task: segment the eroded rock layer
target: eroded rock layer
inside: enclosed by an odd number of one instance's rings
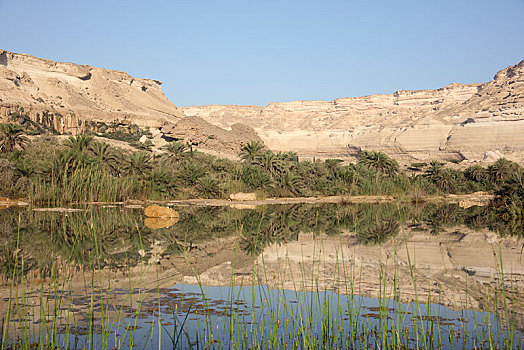
[[[85,129],[87,121],[102,121],[106,123],[131,123],[143,127],[157,127],[184,117],[183,113],[165,97],[161,89],[161,82],[154,80],[135,78],[123,72],[70,63],[57,62],[38,58],[29,55],[13,53],[0,49],[0,118],[6,119],[15,112],[26,115],[35,121],[51,126],[61,133],[77,133]]]
[[[483,84],[452,84],[436,90],[402,90],[389,95],[378,95],[350,98],[342,98],[331,101],[298,101],[270,104],[262,107],[256,106],[217,105],[182,107],[187,116],[198,116],[222,127],[228,127],[234,123],[241,122],[254,127],[264,141],[271,149],[279,151],[293,150],[304,156],[329,157],[352,157],[361,149],[381,150],[398,158],[407,160],[446,159],[491,160],[502,155],[518,162],[524,162],[524,60],[497,73],[493,81]]]
[[[197,144],[200,150],[214,152],[220,155],[237,155],[243,142],[260,139],[251,127],[239,124],[228,130],[224,130],[199,118],[186,118],[183,112],[168,100],[162,92],[160,81],[132,77],[124,72],[70,63],[56,62],[27,55],[0,50],[0,122],[37,123],[39,128],[62,134],[77,134],[87,131],[103,134],[116,132],[137,133],[143,128],[149,127],[155,137],[152,140],[155,146],[164,146],[167,140],[177,139]]]

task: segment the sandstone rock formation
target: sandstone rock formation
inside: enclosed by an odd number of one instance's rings
[[[230,200],[237,201],[254,201],[258,198],[256,198],[256,193],[249,193],[240,192],[236,193],[233,193],[229,195]]]
[[[169,140],[172,139],[177,140],[182,139],[204,148],[219,151],[222,153],[237,154],[240,152],[242,144],[251,141],[262,141],[253,128],[242,124],[233,124],[230,130],[226,130],[216,126],[198,117],[187,117],[174,124],[169,124],[161,128],[164,138]]]
[[[56,62],[27,55],[0,50],[0,122],[17,122],[23,124],[27,119],[53,132],[73,134],[89,131],[100,133],[109,133],[119,131],[136,134],[143,128],[149,128],[153,136],[152,142],[157,146],[165,145],[167,139],[177,138],[198,143],[201,150],[218,150],[222,154],[238,154],[242,143],[260,139],[253,129],[241,124],[233,125],[229,132],[198,118],[186,118],[183,113],[162,94],[161,81],[135,78],[123,72],[70,63]],[[141,142],[145,142],[147,138],[142,136]]]
[[[34,120],[52,126],[60,133],[69,132],[74,134],[85,129],[88,121],[97,121],[123,123],[132,123],[142,127],[159,127],[167,122],[172,122],[184,117],[183,113],[165,97],[161,89],[161,81],[135,78],[123,72],[70,63],[56,62],[27,55],[0,50],[0,118],[6,119],[12,112],[24,113]]]
[[[270,104],[266,106],[241,106],[217,105],[177,108],[162,94],[160,81],[135,78],[123,72],[70,63],[62,63],[0,50],[0,122],[16,121],[23,122],[27,118],[60,133],[76,134],[87,130],[101,133],[123,129],[151,128],[154,144],[160,146],[168,139],[174,138],[199,143],[199,147],[220,154],[236,154],[243,142],[262,139],[271,150],[278,151],[296,151],[301,157],[334,158],[351,159],[362,150],[381,150],[407,163],[419,160],[447,160],[454,159],[491,162],[501,156],[524,164],[524,61],[496,73],[493,81],[482,84],[452,84],[436,90],[401,90],[391,94],[338,99],[331,101],[298,101]]]
[[[436,90],[402,90],[389,95],[378,95],[350,98],[341,98],[331,101],[297,101],[281,103],[271,103],[266,106],[252,106],[216,105],[184,107],[183,112],[189,116],[198,116],[221,127],[228,127],[234,123],[241,122],[252,126],[270,148],[276,151],[294,150],[302,156],[350,158],[361,150],[380,150],[406,161],[438,159],[465,159],[477,161],[492,161],[494,154],[520,162],[524,161],[524,93],[524,61],[498,72],[493,81],[483,84],[452,84]]]

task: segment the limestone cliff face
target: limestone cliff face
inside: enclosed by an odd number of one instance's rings
[[[228,127],[234,123],[242,122],[252,126],[271,149],[280,151],[293,150],[304,156],[329,157],[350,157],[362,149],[382,150],[398,158],[413,160],[464,158],[471,160],[493,160],[485,158],[491,154],[499,154],[520,162],[524,161],[524,93],[524,61],[499,72],[491,82],[483,84],[452,84],[436,90],[402,90],[390,95],[376,95],[352,98],[341,98],[331,101],[297,101],[281,103],[271,103],[266,106],[246,106],[216,105],[184,107],[183,112],[189,116],[199,116],[210,122],[223,127]]]
[[[159,127],[166,123],[175,122],[185,115],[165,97],[161,89],[161,82],[154,80],[135,78],[123,72],[70,63],[55,62],[23,54],[13,53],[0,49],[0,121],[6,121],[14,112],[26,114],[32,120],[52,127],[61,133],[70,133],[75,134],[84,130],[90,122],[135,124],[142,127]]]
[[[101,133],[109,133],[117,131],[136,133],[141,128],[150,127],[154,137],[152,141],[154,145],[160,147],[166,144],[166,140],[175,139],[190,141],[198,145],[199,150],[223,156],[232,156],[237,155],[243,143],[254,140],[262,141],[251,127],[239,124],[228,130],[222,129],[199,118],[186,118],[183,112],[167,99],[161,89],[161,82],[154,80],[135,78],[123,72],[70,63],[55,62],[26,55],[0,50],[0,122],[17,122],[23,124],[27,122],[27,118],[48,130],[63,133],[77,134],[86,131]]]

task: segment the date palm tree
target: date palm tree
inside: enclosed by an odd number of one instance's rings
[[[282,159],[269,150],[265,152],[260,154],[255,158],[254,163],[258,165],[269,173],[273,177],[284,172],[284,165]]]
[[[265,146],[262,142],[258,141],[251,141],[241,147],[240,158],[247,162],[252,163],[253,163],[265,148]]]
[[[151,161],[152,157],[147,152],[141,151],[137,151],[132,153],[127,156],[127,163],[125,166],[125,170],[127,174],[134,175],[144,175],[148,173],[152,168]]]
[[[0,124],[0,152],[6,153],[14,151],[16,148],[25,149],[29,142],[29,140],[26,135],[24,135],[23,129],[19,126],[15,124]]]
[[[360,153],[358,163],[364,165],[388,176],[392,176],[398,173],[399,167],[397,161],[387,156],[385,153],[376,151],[364,151]]]
[[[486,169],[481,166],[477,164],[469,167],[464,171],[464,175],[465,175],[467,179],[477,182],[481,182],[487,179],[487,174],[488,174]]]
[[[375,183],[378,184],[379,176],[381,174],[388,176],[393,176],[398,173],[399,169],[397,161],[387,156],[385,153],[376,151],[364,151],[359,154],[358,160],[358,164],[362,165],[371,169],[375,170]]]
[[[508,160],[504,158],[500,158],[487,168],[489,180],[494,183],[495,183],[509,180],[512,176],[516,175],[518,168],[519,168],[517,164]]]
[[[183,165],[178,174],[179,179],[183,181],[187,186],[193,186],[197,184],[198,180],[206,175],[207,173],[206,169],[200,165],[191,163],[186,161]]]
[[[167,151],[165,155],[165,159],[168,164],[174,165],[178,163],[184,159],[186,155],[186,152],[188,148],[188,146],[182,142],[178,141],[174,141],[174,142],[169,143],[166,148]]]
[[[90,144],[89,148],[94,158],[95,164],[97,164],[103,168],[107,169],[113,172],[118,172],[119,161],[118,157],[111,147],[107,143],[103,142],[98,142],[96,141]]]
[[[63,143],[70,151],[70,155],[73,160],[74,165],[77,166],[88,163],[90,155],[89,153],[89,149],[94,140],[94,137],[90,135],[83,135],[71,136]]]

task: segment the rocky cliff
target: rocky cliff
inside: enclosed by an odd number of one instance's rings
[[[70,63],[56,62],[27,55],[0,50],[0,122],[36,123],[39,127],[61,134],[76,134],[86,131],[98,133],[109,133],[119,131],[139,133],[140,128],[150,128],[155,137],[153,141],[156,146],[166,145],[166,139],[181,139],[198,143],[199,149],[212,151],[217,149],[226,154],[237,154],[242,143],[251,140],[260,140],[252,128],[239,124],[229,132],[198,118],[185,118],[184,113],[167,99],[161,89],[161,81],[136,78],[124,72]]]
[[[23,122],[27,118],[56,132],[76,134],[87,130],[102,133],[123,128],[131,129],[150,127],[155,135],[160,135],[153,140],[160,146],[166,138],[197,139],[201,147],[218,152],[234,154],[243,142],[260,138],[274,151],[295,151],[301,156],[323,158],[353,158],[361,149],[381,150],[403,161],[442,159],[465,159],[473,161],[492,161],[500,155],[524,164],[524,65],[524,61],[500,71],[491,82],[480,84],[452,84],[436,90],[402,90],[391,94],[338,99],[331,101],[296,101],[257,106],[212,105],[177,108],[163,95],[160,81],[135,78],[123,72],[70,63],[57,62],[0,50],[0,122],[14,121]],[[231,127],[239,122],[247,125]]]
[[[14,112],[22,113],[39,122],[46,123],[62,133],[76,133],[85,129],[89,121],[115,122],[132,123],[142,127],[157,127],[184,117],[183,113],[165,97],[161,89],[161,82],[154,80],[135,78],[123,72],[70,63],[55,62],[23,54],[18,54],[0,50],[0,118],[6,118]]]
[[[524,162],[524,89],[524,61],[498,72],[493,81],[483,84],[452,84],[436,90],[402,90],[389,95],[378,95],[350,98],[342,98],[331,101],[297,101],[281,103],[271,103],[266,106],[248,106],[216,105],[184,107],[183,112],[189,116],[198,116],[222,127],[228,127],[234,123],[241,122],[253,127],[272,150],[295,150],[302,156],[321,157],[353,157],[359,150],[366,149],[380,150],[407,161],[435,159],[466,159],[476,161],[491,160],[502,155],[516,161]]]

